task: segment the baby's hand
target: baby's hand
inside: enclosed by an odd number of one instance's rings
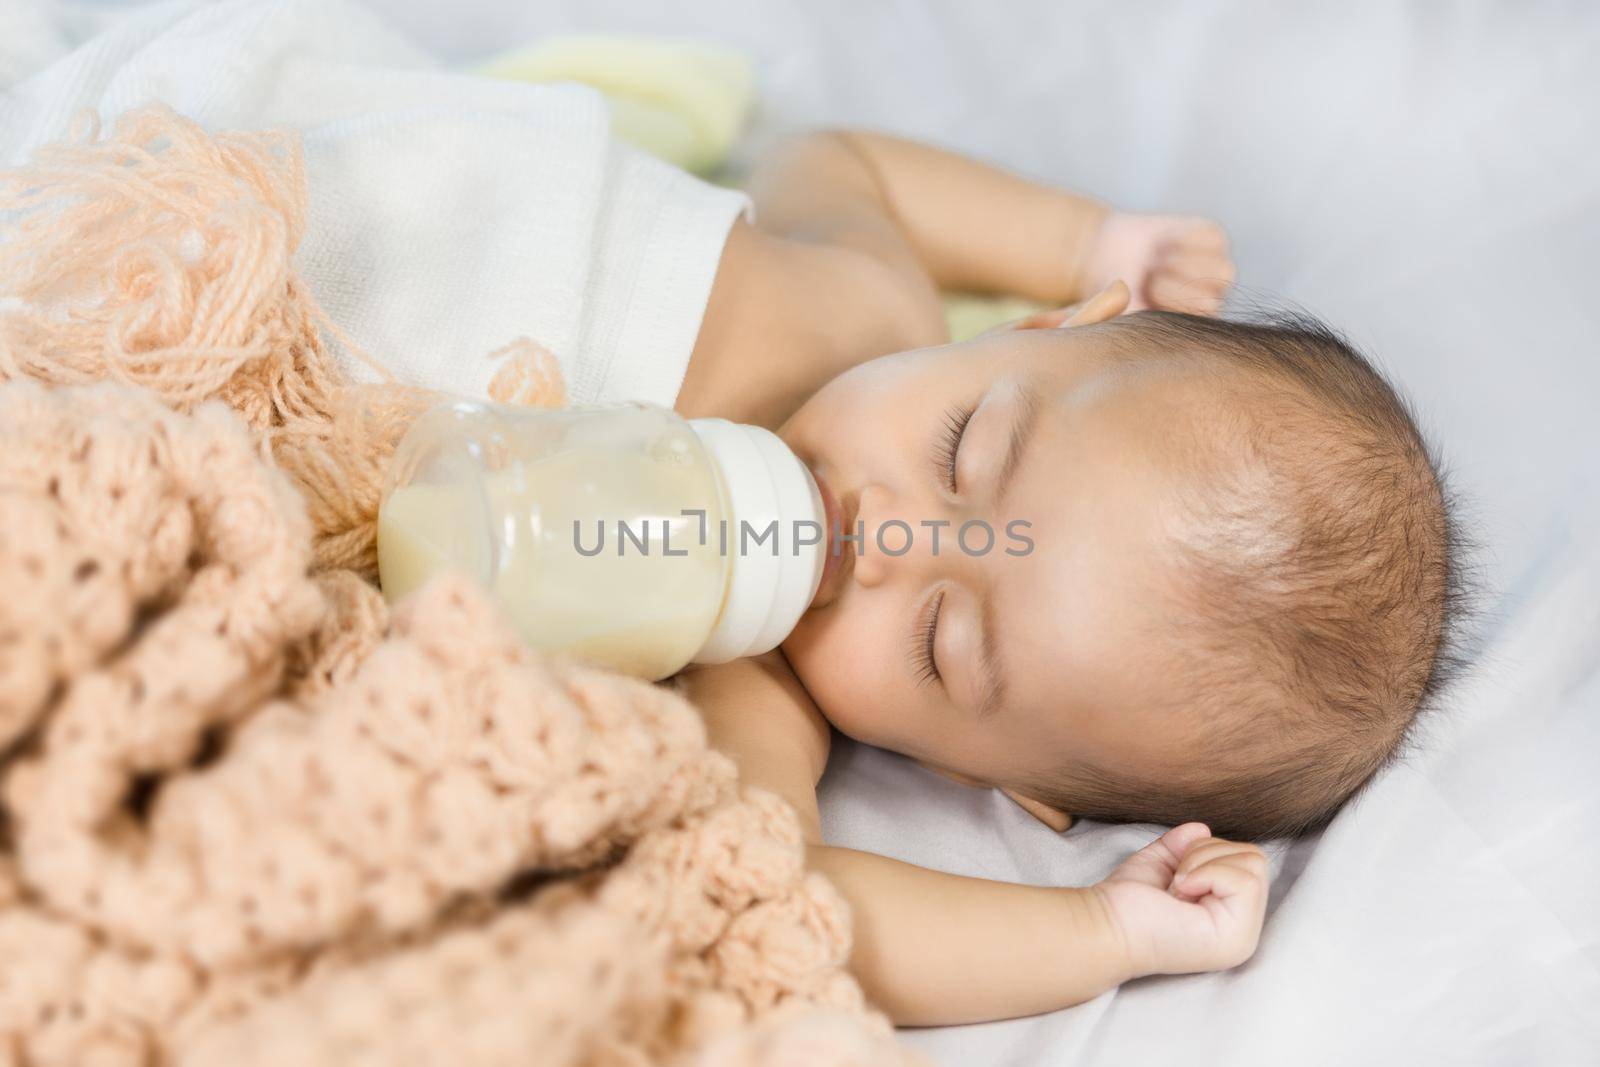
[[[1094,887],[1119,931],[1134,974],[1176,974],[1225,969],[1241,964],[1254,953],[1263,922],[1269,883],[1267,858],[1258,846],[1213,838],[1203,823],[1188,823],[1176,827],[1123,862],[1106,880]]]
[[[1085,268],[1082,291],[1094,293],[1118,278],[1127,283],[1132,295],[1129,311],[1151,308],[1210,315],[1218,312],[1236,273],[1225,231],[1213,221],[1201,217],[1117,213],[1106,217],[1091,247]]]

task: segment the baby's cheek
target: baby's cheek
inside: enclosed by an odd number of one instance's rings
[[[782,647],[798,677],[829,722],[846,735],[869,744],[892,746],[893,735],[886,712],[894,705],[893,694],[886,691],[884,670],[892,668],[891,651],[874,641],[871,628],[844,617],[806,617]]]

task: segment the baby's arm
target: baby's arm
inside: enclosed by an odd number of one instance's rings
[[[1215,312],[1234,275],[1225,234],[1216,223],[1198,217],[1117,213],[1095,200],[1028,180],[956,153],[889,136],[861,131],[817,132],[786,143],[765,157],[750,182],[760,227],[776,233],[860,247],[901,268],[914,263],[938,289],[1015,294],[1052,305],[1083,300],[1114,280],[1124,280],[1132,292],[1131,310],[1152,307],[1207,313]]]
[[[1112,213],[1092,200],[1027,180],[953,153],[880,135],[858,132],[818,132],[788,140],[761,158],[750,181],[756,224],[736,222],[729,235],[677,403],[679,413],[777,426],[825,382],[865,359],[949,341],[939,290],[1008,292],[1056,305],[1077,302],[1119,279],[1130,287],[1130,310],[1151,307],[1214,313],[1234,274],[1224,233],[1215,223],[1192,217]]]
[[[1108,880],[1089,888],[1052,888],[1008,884],[935,872],[881,856],[821,844],[815,789],[828,754],[829,728],[782,658],[775,654],[683,674],[688,694],[703,713],[711,743],[738,761],[744,782],[776,792],[792,803],[801,817],[811,866],[827,874],[853,907],[855,940],[851,966],[870,998],[900,1024],[952,1024],[1027,1015],[1077,1004],[1138,975],[1219,969],[1239,963],[1254,950],[1266,900],[1266,861],[1255,847],[1212,839],[1199,823],[1178,827],[1131,857]]]
[[[764,156],[750,181],[759,226],[785,235],[838,244],[852,244],[890,262],[903,257],[902,266],[921,269],[937,289],[1012,293],[1049,303],[1068,303],[1085,297],[1087,261],[1098,229],[1109,211],[1097,201],[1038,184],[962,156],[913,142],[861,131],[824,131],[789,140]]]

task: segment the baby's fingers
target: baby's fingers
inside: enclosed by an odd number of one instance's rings
[[[1214,315],[1222,306],[1226,292],[1226,285],[1207,280],[1158,272],[1151,276],[1145,288],[1146,303],[1155,309],[1199,315]]]
[[[1194,902],[1210,896],[1222,901],[1260,897],[1264,900],[1267,883],[1266,868],[1237,855],[1230,855],[1204,864],[1183,875],[1174,878],[1174,892],[1182,899]]]
[[[1218,858],[1228,855],[1244,855],[1265,862],[1265,853],[1255,844],[1210,836],[1190,840],[1179,858],[1179,874]]]
[[[1209,831],[1204,823],[1186,823],[1171,829],[1129,857],[1117,869],[1113,877],[1145,883],[1161,890],[1169,884],[1178,865],[1179,859],[1191,846],[1194,841],[1208,839]]]
[[[1239,863],[1236,855],[1197,867],[1183,882],[1181,892],[1184,897],[1197,892],[1192,905],[1203,909],[1210,917],[1214,940],[1213,968],[1234,967],[1253,955],[1258,943],[1265,915],[1267,896],[1267,879],[1265,873]]]
[[[1194,842],[1183,854],[1172,881],[1173,892],[1184,900],[1197,900],[1211,892],[1224,897],[1253,883],[1265,886],[1268,874],[1268,864],[1265,854],[1256,845],[1213,838]]]
[[[1232,284],[1236,277],[1236,268],[1232,260],[1223,255],[1185,251],[1174,251],[1164,255],[1157,260],[1153,271],[1158,274],[1187,278],[1224,290]]]
[[[1179,217],[1174,219],[1165,243],[1168,249],[1213,254],[1226,258],[1229,253],[1229,241],[1225,229],[1214,221],[1200,217]]]
[[[1234,278],[1234,268],[1229,260],[1212,256],[1181,254],[1163,259],[1153,271],[1146,286],[1149,301],[1157,307],[1197,314],[1214,314],[1219,310]]]

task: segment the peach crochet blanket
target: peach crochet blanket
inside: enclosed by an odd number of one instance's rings
[[[90,121],[18,171],[0,173],[0,703],[0,1064],[888,1064],[905,1056],[843,968],[849,941],[846,909],[826,881],[806,873],[794,813],[771,796],[739,788],[731,761],[707,749],[696,712],[669,690],[530,654],[470,585],[445,578],[390,614],[370,583],[372,525],[384,456],[422,397],[397,385],[356,388],[336,379],[325,344],[331,329],[290,267],[306,208],[298,145],[287,133],[210,133],[153,106],[124,115],[105,136]],[[548,399],[553,387],[534,347],[510,348],[495,391],[506,398]]]

